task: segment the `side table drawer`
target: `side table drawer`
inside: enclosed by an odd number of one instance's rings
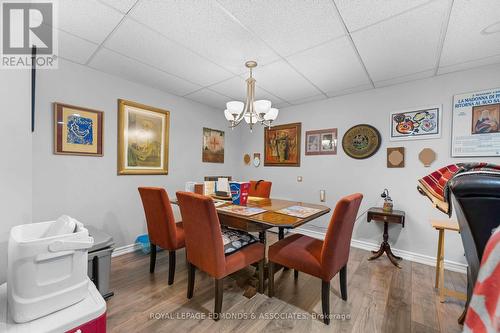
[[[373,220],[386,222],[393,223],[402,223],[402,221],[400,217],[396,216],[391,216],[375,214],[371,214],[370,217]]]

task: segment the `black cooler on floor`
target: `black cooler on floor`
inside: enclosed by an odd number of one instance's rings
[[[86,226],[89,232],[89,235],[94,238],[94,246],[88,250],[88,276],[94,283],[105,300],[115,294],[109,290],[109,286],[111,266],[111,255],[114,248],[114,243],[112,237],[104,232],[91,226]]]

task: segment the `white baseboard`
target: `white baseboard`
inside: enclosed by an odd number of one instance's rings
[[[117,257],[128,253],[132,253],[133,252],[141,249],[141,247],[139,243],[135,243],[133,244],[126,245],[124,246],[118,247],[113,250],[112,257]]]
[[[394,254],[403,258],[404,259],[415,262],[431,266],[436,266],[436,257],[433,257],[404,250],[394,249],[396,248],[391,248]],[[462,273],[466,274],[467,270],[467,265],[460,263],[454,261],[444,260],[444,268],[451,271]],[[351,246],[357,248],[365,250],[378,250],[381,244],[377,244],[369,242],[352,239],[351,242]],[[296,229],[291,229],[290,232],[295,233],[299,233],[315,238],[323,240],[325,236],[324,232],[301,228]]]
[[[400,250],[392,247],[394,254],[407,260],[427,265],[435,267],[436,265],[436,257],[433,257],[404,250]],[[141,248],[140,244],[136,243],[115,248],[112,254],[112,257],[116,257],[142,249]],[[352,239],[351,242],[351,246],[357,248],[365,250],[378,250],[381,245],[369,242]],[[467,273],[467,265],[453,261],[445,260],[444,265],[445,269],[456,272],[463,273]],[[288,230],[293,233],[299,233],[323,240],[325,236],[324,232],[301,228]]]

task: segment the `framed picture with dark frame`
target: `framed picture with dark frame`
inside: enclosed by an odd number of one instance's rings
[[[103,112],[77,106],[55,102],[53,103],[54,113],[54,154],[67,155],[94,156],[99,157],[103,156],[103,128],[104,114]]]
[[[305,155],[337,155],[337,128],[331,128],[327,129],[306,131],[305,148]]]
[[[264,166],[281,166],[300,167],[301,123],[292,123],[288,124],[269,127],[265,127],[264,132]]]

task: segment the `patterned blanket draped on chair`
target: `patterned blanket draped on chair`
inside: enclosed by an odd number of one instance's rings
[[[451,216],[452,211],[449,197],[448,182],[454,177],[465,172],[493,172],[500,173],[500,165],[498,165],[487,163],[458,163],[445,166],[418,180],[419,184],[417,187],[418,191],[423,195],[428,197],[432,202],[436,208]]]

